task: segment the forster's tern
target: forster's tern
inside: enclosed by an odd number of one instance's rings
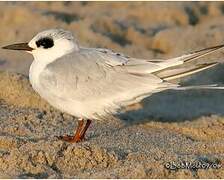
[[[92,48],[84,48],[79,45],[71,32],[60,29],[51,29],[39,33],[28,43],[15,44],[3,47],[4,49],[19,50],[24,50],[30,53],[34,56],[34,60],[30,68],[29,75],[30,81],[34,90],[38,93],[53,106],[62,111],[79,118],[78,127],[74,136],[65,136],[61,138],[70,142],[76,142],[81,141],[84,137],[85,133],[93,119],[100,119],[109,113],[114,114],[122,107],[133,104],[154,93],[168,89],[178,89],[178,85],[170,82],[171,80],[186,76],[212,67],[218,63],[207,63],[196,65],[191,65],[189,69],[181,65],[189,62],[216,51],[224,47],[223,45],[212,47],[201,50],[175,58],[164,60],[149,60],[132,58],[108,49]],[[86,124],[84,126],[84,120],[87,120]]]

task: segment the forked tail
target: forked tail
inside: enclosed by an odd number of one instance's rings
[[[218,45],[220,46],[216,46],[204,49],[187,54],[179,57],[167,60],[161,63],[162,64],[166,67],[158,71],[156,71],[152,74],[158,75],[157,76],[165,81],[168,81],[176,79],[190,75],[207,69],[212,67],[218,64],[218,62],[206,63],[195,65],[189,69],[189,67],[183,67],[184,64],[190,62],[207,55],[215,52],[219,50],[224,49],[224,45]]]

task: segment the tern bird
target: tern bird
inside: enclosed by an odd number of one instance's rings
[[[174,58],[163,60],[149,60],[132,58],[108,49],[96,48],[84,48],[79,45],[71,32],[60,29],[51,29],[39,33],[28,43],[22,43],[5,46],[4,49],[17,50],[23,50],[32,54],[34,58],[29,71],[29,78],[34,90],[43,98],[56,108],[62,111],[79,118],[78,125],[74,136],[61,136],[62,139],[69,142],[78,142],[84,139],[85,134],[92,120],[99,120],[109,114],[116,114],[121,107],[133,104],[152,94],[168,89],[178,89],[179,85],[171,82],[171,80],[186,76],[207,69],[216,65],[218,63],[207,63],[196,65],[191,65],[189,69],[182,65],[192,61],[216,51],[222,49],[224,45],[212,47],[197,51]],[[185,86],[180,88],[185,89]]]

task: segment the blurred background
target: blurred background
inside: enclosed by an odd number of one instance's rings
[[[165,59],[177,56],[197,50],[224,43],[224,2],[67,2],[0,2],[0,46],[21,42],[27,42],[39,32],[51,28],[62,28],[72,31],[81,46],[109,48],[127,55],[139,58],[163,58]],[[224,115],[224,90],[194,90],[185,92],[167,91],[151,96],[143,101],[144,109],[141,111],[131,112],[127,119],[134,117],[145,119],[151,116],[176,121],[198,117],[202,115],[215,114]],[[33,58],[29,53],[12,51],[0,49],[0,70],[21,73],[27,75]],[[181,85],[218,84],[224,84],[224,63],[210,69],[181,80]],[[200,63],[200,61],[224,61],[224,50],[198,60],[194,63]]]
[[[49,28],[63,28],[73,32],[82,46],[108,48],[122,52],[128,55],[140,58],[167,58],[214,45],[224,43],[224,2],[67,2],[0,2],[0,46],[18,42],[28,42],[36,33]],[[0,70],[5,70],[14,71],[25,74],[28,73],[29,66],[32,61],[32,56],[23,52],[13,52],[0,49]],[[218,57],[223,57],[222,52]]]

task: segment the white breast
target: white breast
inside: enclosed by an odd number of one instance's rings
[[[42,71],[43,71],[46,66],[46,63],[45,65],[40,63],[39,62],[34,60],[30,67],[29,72],[29,79],[32,86],[34,90],[38,92],[39,94],[39,76]]]
[[[41,79],[40,77],[43,72],[47,71],[47,70],[46,66],[49,64],[43,63],[39,63],[42,61],[38,61],[34,60],[30,67],[29,74],[29,76],[30,82],[34,90],[44,99],[48,102],[54,107],[62,111],[75,116],[78,117],[89,118],[93,118],[93,116],[96,120],[98,118],[94,116],[95,112],[100,112],[99,107],[95,104],[92,105],[88,103],[73,100],[65,99],[67,100],[58,97],[46,90],[41,83]],[[102,107],[101,110],[103,111]],[[106,112],[101,112],[104,113]]]

